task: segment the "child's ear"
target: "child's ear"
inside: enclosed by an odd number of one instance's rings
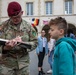
[[[64,30],[62,29],[60,29],[60,34],[64,34]]]

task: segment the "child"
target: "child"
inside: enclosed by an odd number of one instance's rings
[[[43,29],[41,32],[41,36],[38,37],[38,44],[36,50],[36,51],[38,58],[38,71],[39,71],[38,75],[42,75],[45,74],[42,68],[43,66],[43,61],[46,53],[47,55],[48,51],[48,47],[47,40],[45,36],[45,31]]]
[[[66,20],[64,18],[60,17],[57,17],[59,18],[51,19],[49,23],[50,29],[50,34],[52,38],[56,40],[56,42],[54,51],[54,55],[53,68],[53,75],[75,75],[75,59],[74,50],[76,50],[76,41],[70,38],[65,38],[64,35],[65,35],[67,31],[67,26],[68,28]]]

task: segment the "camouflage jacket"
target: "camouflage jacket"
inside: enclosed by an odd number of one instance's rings
[[[21,36],[23,41],[27,43],[32,45],[32,49],[30,50],[34,50],[36,48],[37,40],[37,34],[35,30],[29,23],[24,20],[22,20],[20,24],[16,25],[13,24],[10,19],[6,21],[1,24],[0,25],[1,30],[0,31],[0,38],[7,39],[9,40],[12,39],[16,38],[17,36]],[[12,49],[21,49],[21,47],[19,46],[14,48]]]

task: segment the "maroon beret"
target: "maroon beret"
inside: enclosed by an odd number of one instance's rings
[[[8,16],[15,16],[19,14],[22,9],[20,4],[17,2],[11,2],[8,4],[7,13],[8,11]]]

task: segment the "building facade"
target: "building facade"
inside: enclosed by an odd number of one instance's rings
[[[76,34],[76,29],[75,31],[76,23],[76,0],[0,0],[0,6],[1,4],[0,9],[0,22],[5,21],[7,18],[8,20],[7,9],[8,3],[12,1],[16,1],[20,3],[22,7],[23,12],[24,11],[23,15],[23,19],[24,19],[30,23],[31,24],[32,23],[32,19],[35,18],[39,19],[39,23],[38,26],[36,26],[39,34],[41,30],[44,26],[44,29],[48,30],[47,23],[48,23],[50,19],[55,18],[59,16],[60,16],[66,19],[69,25],[69,27],[73,29],[75,34]]]

